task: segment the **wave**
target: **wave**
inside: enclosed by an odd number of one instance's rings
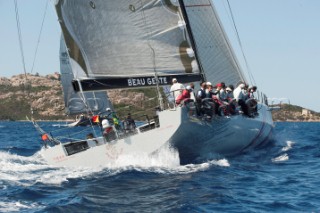
[[[37,209],[39,209],[42,207],[39,204],[35,203],[24,202],[16,201],[11,202],[9,201],[0,201],[0,212],[20,212],[21,210],[25,210],[32,209],[33,211]]]
[[[286,152],[292,149],[294,144],[296,143],[292,141],[287,140],[289,141],[285,141],[285,147],[284,145],[278,153],[279,155],[280,153],[280,155],[271,159],[272,162],[281,162],[289,160],[289,156]]]
[[[72,179],[81,178],[89,178],[93,175],[95,176],[101,172],[108,176],[113,176],[123,172],[132,171],[144,172],[176,174],[182,174],[193,173],[207,170],[213,166],[217,166],[226,167],[230,166],[228,160],[224,159],[213,160],[199,164],[180,165],[179,157],[179,153],[175,150],[168,147],[164,147],[160,151],[151,156],[147,155],[126,155],[120,156],[116,162],[111,164],[107,164],[102,167],[91,168],[79,167],[72,168],[51,166],[45,163],[39,152],[29,157],[20,156],[18,155],[0,151],[0,168],[2,168],[0,172],[0,179],[8,185],[30,186],[38,183],[54,185],[59,185]]]
[[[196,164],[180,165],[179,153],[174,149],[168,146],[164,146],[156,153],[152,155],[133,154],[127,155],[123,155],[119,156],[117,160],[111,164],[106,164],[104,168],[108,169],[110,171],[114,171],[115,173],[119,173],[131,170],[142,172],[169,173],[174,174],[192,173],[200,171],[208,170],[212,166],[221,166],[226,167],[230,166],[228,160],[224,159],[213,160],[205,162],[200,164]]]
[[[33,185],[37,183],[50,184],[60,184],[63,182],[68,181],[68,178],[76,178],[92,174],[94,172],[101,171],[101,169],[85,169],[81,168],[77,169],[63,168],[59,168],[47,165],[42,158],[39,153],[36,153],[32,156],[28,157],[20,156],[15,154],[11,154],[6,152],[0,152],[0,165],[1,169],[0,174],[0,179],[3,181],[8,182],[8,185],[15,185],[28,186]]]
[[[287,153],[284,154],[279,156],[272,159],[272,162],[280,162],[289,160],[289,157]]]
[[[284,152],[289,150],[293,148],[292,147],[294,143],[295,142],[290,141],[286,141],[286,146],[282,148],[281,152],[282,151],[284,151]]]
[[[193,173],[207,170],[213,166],[230,167],[230,164],[227,159],[220,159],[218,160],[213,160],[199,164],[191,164],[180,166],[172,170],[171,169],[171,173],[176,173],[180,174],[187,173]]]
[[[67,124],[52,124],[53,127],[67,127],[69,125]]]

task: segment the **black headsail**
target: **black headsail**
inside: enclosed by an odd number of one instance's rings
[[[188,22],[187,26],[191,33],[194,47],[199,64],[201,64],[201,72],[203,72],[207,80],[213,83],[223,82],[236,85],[239,81],[246,82],[245,77],[238,62],[219,18],[211,0],[179,0],[181,5],[183,5],[184,13],[187,18],[185,18]]]
[[[187,12],[185,6],[184,2],[183,0],[179,0],[180,8],[181,8],[181,12],[184,18],[186,24],[186,28],[188,32],[189,36],[189,39],[193,49],[194,50],[195,58],[198,59],[197,49],[195,40],[194,39],[193,33],[191,28],[190,23]],[[204,71],[203,73],[201,64],[199,60],[197,60],[197,62],[199,66],[200,71],[202,74],[202,81],[206,81],[206,77]]]

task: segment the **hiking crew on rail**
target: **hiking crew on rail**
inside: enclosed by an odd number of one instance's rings
[[[235,89],[233,85],[226,86],[224,82],[220,82],[214,86],[209,82],[200,82],[200,88],[195,94],[193,90],[194,88],[193,83],[185,87],[181,84],[174,77],[173,84],[170,90],[171,94],[173,94],[174,99],[177,106],[181,106],[183,104],[194,104],[196,108],[196,116],[207,116],[205,117],[210,118],[215,114],[219,116],[228,116],[236,114],[242,114],[249,117],[253,117],[257,115],[257,102],[254,98],[254,94],[257,90],[256,86],[249,87],[244,83],[239,83]]]

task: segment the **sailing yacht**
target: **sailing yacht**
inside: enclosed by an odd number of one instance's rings
[[[115,138],[110,141],[101,136],[64,143],[47,135],[44,139],[51,141],[53,145],[46,145],[41,151],[42,156],[51,164],[62,166],[100,166],[115,161],[122,155],[138,155],[143,154],[152,155],[156,153],[163,147],[169,146],[178,151],[181,164],[211,159],[220,156],[234,155],[265,144],[272,136],[273,123],[270,111],[266,101],[266,96],[259,93],[257,111],[254,116],[246,116],[240,113],[229,116],[214,116],[209,119],[205,116],[197,114],[195,105],[187,103],[177,106],[173,103],[165,103],[167,99],[163,95],[162,88],[170,84],[175,77],[181,83],[188,84],[192,82],[197,86],[201,82],[210,82],[214,84],[221,82],[236,85],[240,82],[247,82],[221,24],[211,0],[138,0],[129,1],[125,0],[56,0],[55,6],[62,31],[71,70],[75,70],[82,75],[74,75],[70,81],[75,92],[85,99],[83,94],[94,91],[106,91],[114,89],[129,89],[147,87],[157,88],[159,105],[157,109],[155,119],[137,128],[134,134],[126,134],[114,128]]]

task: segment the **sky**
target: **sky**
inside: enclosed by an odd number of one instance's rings
[[[223,25],[245,74],[251,71],[258,89],[269,97],[270,101],[288,103],[301,106],[314,111],[320,112],[320,100],[318,96],[320,73],[320,0],[229,0],[243,49],[248,65],[244,61],[231,18],[227,0],[213,0]],[[61,32],[55,12],[52,0],[50,0],[46,11],[47,0],[18,0],[19,17],[26,68],[26,72],[36,74],[45,75],[59,71],[59,45]],[[5,77],[24,73],[23,68],[16,24],[14,0],[0,0],[0,27],[1,31],[0,38],[0,76]],[[39,45],[33,71],[32,66],[38,41]],[[44,14],[46,14],[40,40],[39,35]]]

